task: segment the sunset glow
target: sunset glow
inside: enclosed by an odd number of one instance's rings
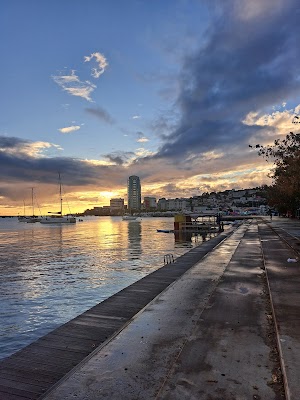
[[[122,198],[127,201],[127,180],[130,175],[140,176],[143,197],[170,198],[195,196],[207,192],[254,187],[272,183],[268,176],[273,164],[257,156],[254,144],[267,145],[291,132],[300,133],[300,124],[293,123],[300,113],[300,84],[298,66],[299,51],[291,46],[300,31],[299,6],[296,0],[283,1],[257,0],[225,1],[213,0],[209,2],[170,0],[159,2],[118,2],[118,13],[114,2],[93,2],[90,8],[83,1],[70,8],[68,2],[55,0],[49,2],[5,2],[0,4],[0,21],[3,36],[1,74],[0,169],[0,216],[24,214],[24,201],[29,212],[31,202],[30,191],[34,187],[36,198],[36,212],[59,206],[57,175],[61,174],[64,190],[64,209],[79,213],[94,207],[109,206],[111,198]]]

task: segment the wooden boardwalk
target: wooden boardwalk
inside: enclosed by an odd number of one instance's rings
[[[104,399],[120,400],[178,399],[182,400],[199,399],[219,399],[226,400],[241,399],[300,400],[299,374],[300,344],[300,276],[299,261],[289,262],[290,258],[298,258],[300,245],[300,222],[263,219],[250,224],[244,224],[229,238],[154,300],[125,327],[117,337],[74,369],[60,384],[48,393],[45,400],[71,400],[75,399],[96,400]]]
[[[9,357],[0,361],[0,400],[21,400],[42,398],[47,391],[97,348],[105,343],[127,325],[132,318],[150,302],[189,269],[199,261],[230,233],[222,233],[216,237],[211,239],[178,258],[174,263],[168,264],[150,274],[97,305]]]

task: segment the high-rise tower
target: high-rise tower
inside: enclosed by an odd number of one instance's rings
[[[141,209],[141,189],[140,178],[134,175],[129,177],[127,182],[128,200],[128,209],[130,213]]]

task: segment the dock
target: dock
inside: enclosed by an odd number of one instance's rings
[[[240,399],[275,400],[279,399],[296,400],[300,398],[300,300],[300,220],[266,219],[257,218],[243,221],[237,226],[211,239],[128,287],[18,352],[0,362],[0,398],[4,400],[45,399],[49,400],[74,399],[96,400],[105,399],[117,400],[181,399],[229,400]]]
[[[174,263],[165,265],[102,302],[9,357],[0,361],[0,400],[7,400],[39,399],[42,395],[96,349],[103,345],[125,327],[131,320],[138,313],[157,296],[209,252],[227,236],[224,234],[210,240],[179,257]]]

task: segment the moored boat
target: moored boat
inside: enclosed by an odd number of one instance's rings
[[[124,215],[122,218],[122,220],[133,221],[131,220],[136,220],[138,217],[137,216],[129,215]]]
[[[56,214],[58,215],[54,215],[43,217],[40,221],[41,224],[51,224],[72,223],[76,223],[76,218],[73,216],[63,216]]]
[[[26,216],[25,213],[25,201],[24,204],[24,214],[23,216],[19,216],[18,219],[19,222],[32,223],[40,222],[42,218],[41,217],[37,217],[34,213],[34,188],[31,188],[32,192],[31,198],[32,204],[32,215],[30,216]]]
[[[18,219],[19,222],[32,223],[40,222],[42,219],[41,217],[33,216],[19,216]]]
[[[76,219],[73,215],[69,215],[63,216],[63,204],[62,191],[61,178],[59,173],[59,185],[60,205],[60,211],[59,211],[55,213],[51,213],[51,215],[42,218],[40,221],[41,224],[69,224],[76,223]]]

